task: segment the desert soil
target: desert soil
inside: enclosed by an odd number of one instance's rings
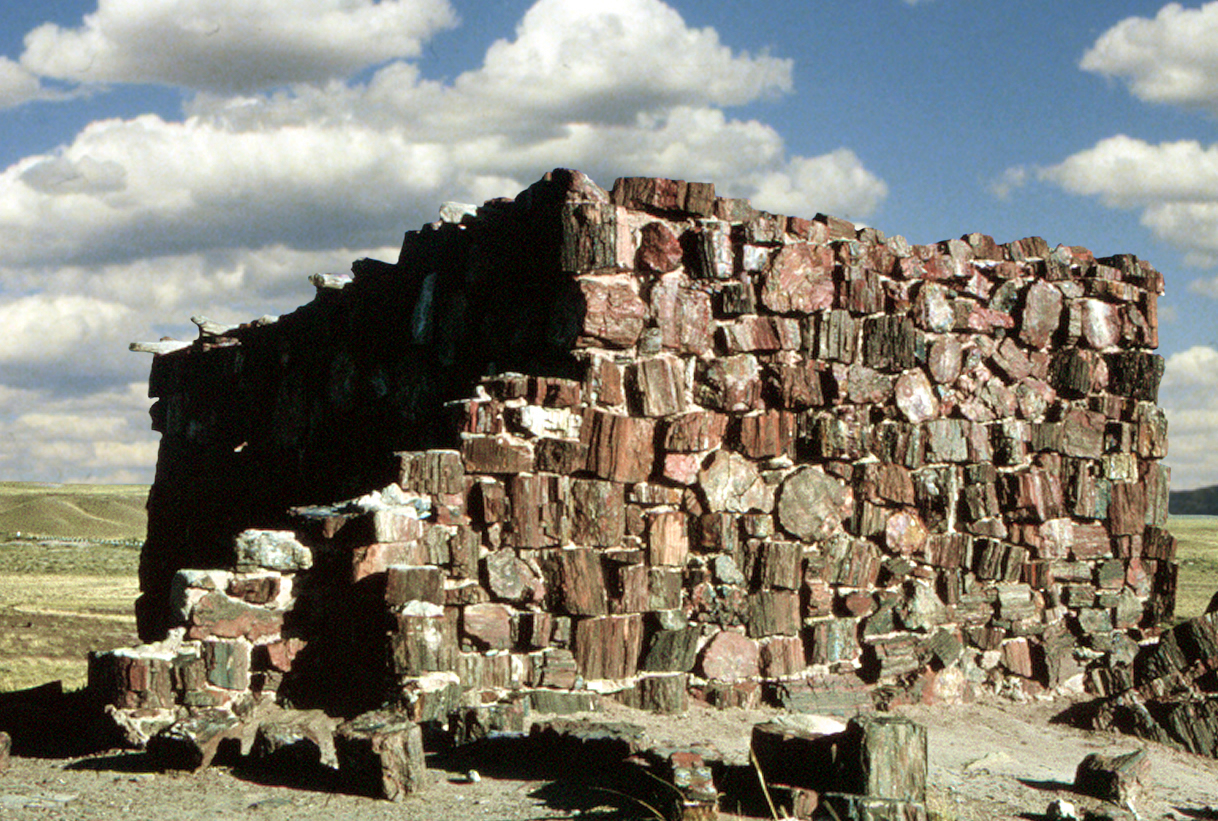
[[[299,818],[420,820],[427,819],[525,821],[529,819],[621,819],[650,817],[642,806],[561,773],[542,779],[508,747],[499,747],[497,757],[444,762],[432,769],[426,790],[397,803],[271,784],[230,768],[214,767],[199,774],[163,773],[150,770],[142,754],[113,752],[77,760],[13,758],[8,771],[0,775],[0,818],[147,820],[241,818],[278,820]],[[902,708],[901,712],[929,727],[930,810],[941,819],[1043,819],[1048,802],[1062,796],[1082,808],[1101,808],[1100,803],[1071,793],[1075,765],[1090,752],[1120,753],[1146,746],[1152,759],[1152,799],[1137,807],[1141,819],[1179,819],[1218,818],[1218,762],[1116,735],[1090,733],[1050,721],[1066,703],[987,701],[970,705]],[[622,720],[644,725],[655,744],[713,744],[730,759],[745,760],[751,725],[773,716],[773,711],[717,710],[699,706],[682,716],[656,716],[616,707],[588,718],[595,720]],[[467,777],[467,768],[478,768],[481,778],[474,783]],[[733,818],[729,799],[723,818]]]

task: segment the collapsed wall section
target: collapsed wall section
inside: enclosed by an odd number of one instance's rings
[[[811,221],[765,214],[698,183],[622,178],[608,194],[576,172],[555,172],[514,200],[447,210],[445,220],[407,235],[398,263],[356,262],[353,278],[317,276],[318,298],[292,315],[226,330],[202,323],[199,341],[153,360],[154,426],[163,436],[141,573],[140,631],[147,640],[171,636],[153,655],[96,659],[94,679],[122,708],[224,703],[254,691],[351,714],[391,699],[409,702],[418,717],[441,718],[453,704],[511,691],[552,707],[559,693],[618,692],[629,702],[676,709],[690,686],[719,703],[747,703],[768,690],[789,702],[837,700],[880,683],[952,699],[979,685],[1055,688],[1096,667],[1116,667],[1173,612],[1176,545],[1167,532],[1166,418],[1155,403],[1163,359],[1154,354],[1161,275],[1145,262],[1027,239],[1002,245],[980,234],[925,247],[823,215]],[[284,567],[247,546],[261,540],[310,559]]]

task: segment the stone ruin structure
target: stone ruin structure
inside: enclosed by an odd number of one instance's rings
[[[550,713],[588,708],[605,696],[654,710],[683,710],[690,695],[724,706],[772,701],[796,709],[853,714],[872,704],[910,699],[960,700],[981,687],[1030,693],[1082,685],[1111,689],[1138,643],[1152,641],[1173,611],[1177,567],[1167,517],[1166,419],[1156,400],[1164,360],[1154,353],[1162,276],[1145,261],[1027,239],[1001,244],[982,234],[925,246],[822,214],[811,220],[766,214],[699,183],[625,177],[607,193],[578,172],[557,170],[514,198],[441,208],[441,220],[407,234],[398,261],[357,260],[350,275],[314,275],[315,299],[291,314],[224,328],[197,317],[198,340],[133,345],[155,353],[150,380],[153,428],[162,434],[136,613],[144,646],[95,655],[89,679],[117,719],[145,736],[189,708],[232,707],[267,699],[347,717],[390,704],[423,724],[444,724],[463,708],[521,704]]]

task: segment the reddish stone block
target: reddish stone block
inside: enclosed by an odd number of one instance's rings
[[[610,609],[611,614],[616,615],[632,613],[641,613],[650,610],[649,568],[642,564],[611,564],[608,573],[611,594]]]
[[[1065,413],[1059,425],[1061,432],[1060,448],[1063,454],[1073,457],[1099,459],[1104,449],[1104,437],[1108,419],[1103,414],[1076,408],[1072,408]]]
[[[815,361],[806,361],[798,364],[786,364],[780,363],[767,368],[767,381],[782,407],[789,410],[797,411],[824,405],[825,401],[822,380],[823,367]]]
[[[424,601],[439,605],[444,604],[444,575],[440,568],[432,566],[414,566],[394,565],[387,568],[385,601],[389,607],[398,607],[410,601]]]
[[[636,267],[657,273],[667,273],[675,270],[681,265],[683,253],[677,237],[667,224],[658,221],[645,224],[640,232],[639,244],[636,256]]]
[[[946,569],[953,569],[970,566],[972,562],[973,540],[969,535],[952,533],[953,534],[931,534],[928,538],[925,545],[925,556],[928,563],[936,567]]]
[[[805,650],[802,639],[797,636],[774,636],[761,643],[759,655],[760,674],[766,678],[779,678],[796,674],[806,667]]]
[[[580,338],[577,343],[581,345],[601,345],[612,348],[628,348],[634,345],[642,332],[649,315],[648,305],[639,297],[632,277],[621,275],[605,276],[583,276],[576,279],[584,304],[584,320]]]
[[[264,605],[268,604],[278,597],[281,587],[282,578],[277,575],[262,575],[258,576],[239,576],[232,579],[228,586],[228,594],[234,598],[240,599],[250,604]]]
[[[267,666],[271,669],[283,672],[290,671],[295,657],[308,645],[306,640],[295,637],[278,640],[262,646]]]
[[[937,338],[930,346],[927,367],[931,377],[937,385],[948,385],[953,384],[960,375],[963,358],[963,346],[955,336],[948,335]]]
[[[397,462],[397,484],[404,490],[425,494],[437,494],[460,493],[464,491],[465,476],[462,456],[458,451],[444,450],[432,450],[417,452],[400,452],[393,454]]]
[[[545,475],[523,474],[510,477],[507,482],[507,491],[510,502],[510,543],[517,547],[537,548],[562,543],[559,521],[559,498],[556,477]]]
[[[582,384],[576,380],[553,377],[529,376],[526,398],[529,404],[552,408],[575,408],[581,404],[582,394]]]
[[[761,371],[756,357],[751,354],[742,354],[737,356],[719,357],[708,363],[695,388],[695,396],[699,404],[721,411],[742,412],[763,408]]]
[[[803,602],[803,617],[816,617],[832,615],[834,609],[834,590],[825,580],[812,576],[816,571],[806,572],[803,587],[805,594]]]
[[[617,180],[611,193],[612,203],[634,210],[655,211],[679,211],[702,216],[710,216],[716,201],[713,184],[692,182],[659,178],[628,177]]]
[[[802,335],[797,320],[781,317],[752,315],[742,317],[732,322],[719,322],[717,333],[722,349],[732,355],[750,352],[771,352],[785,350],[792,351],[798,349],[802,342]]]
[[[480,650],[508,650],[514,647],[512,625],[513,611],[505,605],[492,603],[467,606],[461,609],[461,624],[462,638]]]
[[[251,641],[279,634],[283,626],[283,613],[262,607],[251,605],[217,591],[211,591],[203,596],[192,608],[186,637],[192,640],[214,637],[234,639],[243,636]]]
[[[687,486],[696,485],[702,464],[703,455],[691,453],[667,453],[664,457],[662,472],[664,478],[677,484]]]
[[[634,483],[647,481],[653,470],[655,459],[655,421],[614,414],[590,408],[585,411],[580,440],[589,447],[587,463],[588,470],[602,478],[619,482]]]
[[[569,494],[564,501],[564,515],[570,523],[570,538],[574,544],[584,546],[615,547],[621,544],[625,531],[625,503],[624,486],[620,483],[586,479],[571,479]]]
[[[640,360],[631,367],[632,385],[635,401],[644,416],[655,417],[666,417],[683,412],[686,407],[684,369],[683,361],[676,357],[664,355]]]
[[[762,281],[761,300],[767,309],[775,313],[809,313],[832,308],[834,297],[833,273],[835,262],[831,247],[800,243],[784,246],[774,258]]]
[[[1034,677],[1034,670],[1030,645],[1026,638],[1015,638],[1003,641],[1001,649],[1003,666],[1013,674],[1029,679]]]
[[[1109,532],[1115,536],[1141,534],[1146,526],[1146,498],[1144,485],[1137,482],[1120,482],[1112,484],[1112,495],[1108,510]]]
[[[465,469],[468,473],[495,474],[512,474],[531,471],[534,465],[534,455],[532,446],[528,443],[502,435],[497,436],[464,436],[461,445],[461,452]]]
[[[614,407],[625,404],[624,379],[624,372],[622,367],[607,357],[593,355],[588,361],[583,387],[585,394],[589,397],[595,396],[597,404]]]
[[[1086,525],[1075,523],[1071,529],[1071,541],[1069,547],[1070,556],[1077,560],[1085,560],[1113,556],[1112,541],[1106,527],[1098,524]]]
[[[564,611],[572,615],[583,615],[602,616],[608,613],[608,598],[600,552],[590,548],[574,548],[557,551],[559,586]]]
[[[863,591],[849,591],[840,597],[840,603],[843,610],[851,616],[859,618],[869,615],[874,611],[876,605],[874,596],[870,593]]]
[[[714,636],[703,649],[700,661],[702,670],[706,678],[719,681],[734,682],[749,679],[760,675],[760,648],[757,642],[735,632],[729,631],[721,631]]]
[[[566,439],[542,438],[535,442],[535,464],[537,472],[570,475],[583,471],[586,466],[588,449],[586,445],[580,442]]]
[[[576,625],[573,651],[580,674],[587,680],[619,680],[634,676],[638,671],[639,660],[642,654],[643,616],[635,614],[579,619]]]
[[[798,590],[802,580],[802,570],[803,548],[799,543],[772,541],[763,544],[760,549],[758,576],[763,587]]]
[[[796,417],[792,412],[774,410],[744,416],[740,420],[740,442],[741,450],[745,455],[755,459],[764,459],[782,455],[793,456],[796,431]]]
[[[696,453],[709,451],[720,447],[727,427],[728,417],[722,414],[699,410],[668,418],[663,422],[663,448],[668,451]]]
[[[858,493],[871,501],[884,501],[903,506],[913,506],[915,502],[915,493],[911,473],[907,468],[897,464],[880,462],[868,462],[856,466],[854,483]]]
[[[689,551],[688,522],[686,515],[679,511],[649,513],[647,530],[648,544],[648,563],[653,566],[670,566],[683,567]]]
[[[663,349],[704,357],[712,352],[712,336],[714,328],[714,321],[711,297],[706,291],[690,286],[688,280],[680,274],[669,274],[664,276],[653,286],[649,295],[653,320],[660,332]]]
[[[790,590],[762,590],[749,595],[746,615],[748,635],[756,638],[778,635],[786,635],[790,636],[798,634],[801,624],[799,598],[798,593]]]

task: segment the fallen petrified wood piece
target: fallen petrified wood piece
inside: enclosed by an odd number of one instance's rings
[[[1137,750],[1126,754],[1115,756],[1108,756],[1097,753],[1090,754],[1081,761],[1076,771],[1074,786],[1077,792],[1124,806],[1135,806],[1143,802],[1150,790],[1150,758],[1145,750]]]
[[[422,790],[426,784],[426,769],[421,728],[415,723],[394,712],[381,710],[368,712],[338,726],[334,740],[342,782],[354,792],[394,800]]]

